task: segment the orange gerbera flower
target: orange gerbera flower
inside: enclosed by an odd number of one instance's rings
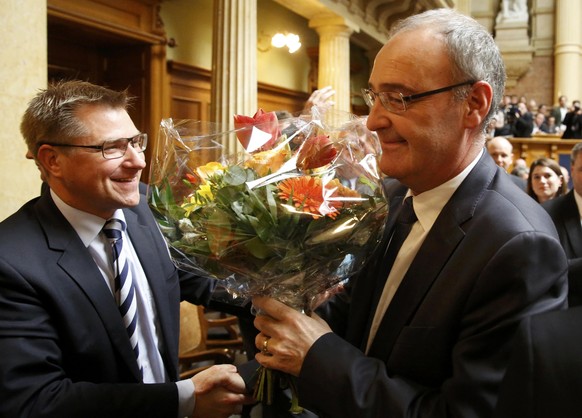
[[[301,177],[290,178],[283,181],[278,185],[279,191],[278,195],[282,200],[287,201],[291,200],[296,208],[312,214],[314,218],[322,215],[320,208],[325,201],[328,211],[327,215],[334,219],[339,212],[336,210],[342,206],[342,201],[330,201],[325,199],[326,194],[330,198],[329,193],[324,192],[322,183],[320,178],[316,177],[305,176]],[[331,196],[336,196],[335,191]]]

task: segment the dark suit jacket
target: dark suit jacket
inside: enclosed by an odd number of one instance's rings
[[[569,306],[575,306],[582,305],[582,228],[580,220],[580,215],[577,207],[573,189],[567,194],[545,202],[542,205],[548,212],[552,218],[559,234],[560,240],[568,258],[569,268],[569,292],[568,296]]]
[[[533,117],[530,112],[526,112],[518,118],[515,121],[512,128],[512,133],[514,137],[521,138],[527,138],[531,137],[534,126]]]
[[[90,254],[74,230],[55,205],[47,189],[42,196],[31,201],[0,224],[0,349],[0,417],[52,416],[57,417],[176,417],[178,404],[175,383],[139,385],[140,377],[128,337],[113,297]],[[148,279],[155,302],[164,364],[172,381],[177,379],[180,285],[178,272],[168,255],[167,249],[143,195],[138,207],[124,210],[130,236]],[[189,275],[183,275],[184,289],[188,289],[187,298],[198,303],[207,303],[213,286],[211,282]]]
[[[582,115],[579,114],[578,111],[571,111],[566,114],[562,122],[566,127],[562,135],[561,139],[582,139]]]
[[[495,417],[500,418],[572,418],[582,416],[581,400],[582,390],[582,308],[578,307],[563,311],[534,316],[524,320],[517,335],[514,351],[502,385]]]
[[[368,356],[364,354],[369,328],[387,273],[382,265],[382,256],[352,283],[351,291],[335,297],[319,311],[335,331],[319,338],[307,353],[297,383],[301,405],[325,417],[489,417],[496,403],[498,391],[510,354],[510,343],[522,318],[532,314],[566,307],[567,281],[567,261],[551,219],[539,205],[524,193],[519,193],[506,174],[485,153],[442,210],[406,274],[380,325]],[[397,182],[386,187],[392,213],[388,216],[387,231],[391,228],[406,188]],[[377,254],[385,254],[385,243]]]

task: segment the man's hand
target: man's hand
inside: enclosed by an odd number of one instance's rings
[[[193,418],[226,418],[241,411],[243,405],[255,402],[251,397],[244,394],[246,390],[244,382],[242,378],[237,372],[236,366],[228,364],[226,365],[216,365],[195,375],[192,379],[195,386],[195,394],[196,398]]]
[[[307,353],[316,340],[324,334],[331,332],[330,326],[317,315],[307,316],[286,305],[271,298],[259,297],[253,299],[253,305],[260,313],[254,321],[256,328],[260,331],[255,340],[256,345],[260,352],[256,354],[256,360],[265,367],[282,371],[295,376],[299,375],[304,360]]]
[[[327,110],[335,104],[331,99],[335,94],[335,90],[333,90],[331,86],[326,86],[313,92],[305,104],[304,108],[303,113],[311,113],[311,106],[316,106],[322,110]]]

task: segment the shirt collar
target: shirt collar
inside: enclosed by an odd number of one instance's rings
[[[51,196],[56,206],[74,229],[86,247],[89,246],[101,231],[105,223],[104,219],[98,216],[77,209],[67,204],[51,189],[50,190]],[[123,220],[125,223],[125,218],[122,209],[117,209],[112,217]]]
[[[450,199],[453,194],[466,178],[475,166],[483,154],[483,148],[476,157],[463,171],[453,178],[442,184],[432,189],[419,194],[413,197],[413,207],[419,222],[425,231],[430,230],[445,205]],[[405,197],[412,196],[410,188]]]

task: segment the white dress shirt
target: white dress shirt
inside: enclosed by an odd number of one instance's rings
[[[161,356],[161,332],[157,318],[156,307],[150,287],[138,257],[127,233],[123,232],[123,240],[124,246],[127,250],[127,257],[131,260],[132,276],[134,280],[138,313],[138,342],[140,350],[139,363],[143,370],[143,383],[161,383],[170,381]],[[115,275],[112,260],[111,246],[101,229],[105,223],[102,218],[74,208],[67,204],[51,189],[51,195],[57,207],[75,230],[93,258],[114,298],[114,281]],[[195,403],[194,396],[194,385],[191,379],[176,382],[179,394],[179,417],[190,416],[193,412]],[[126,222],[123,212],[120,208],[111,216]]]
[[[443,208],[457,189],[477,163],[483,152],[483,149],[476,158],[457,176],[435,188],[414,196],[409,189],[405,197],[413,196],[413,208],[418,220],[413,225],[409,234],[400,249],[387,279],[375,313],[368,338],[366,351],[368,351],[389,305],[416,255]]]

